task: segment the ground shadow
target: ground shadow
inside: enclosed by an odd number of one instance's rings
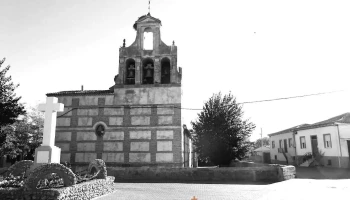
[[[329,168],[327,168],[329,167],[296,167],[296,178],[299,179],[350,179],[350,169]]]
[[[123,180],[115,180],[115,183],[170,183],[189,184],[219,184],[238,185],[267,185],[272,184],[277,182],[256,182],[238,181],[176,181],[158,180],[127,180],[129,181]]]

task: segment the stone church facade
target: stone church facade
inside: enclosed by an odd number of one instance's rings
[[[114,79],[115,85],[106,90],[66,91],[46,94],[48,96],[57,97],[59,102],[64,104],[65,108],[64,112],[58,113],[56,132],[55,145],[61,148],[61,162],[68,162],[78,169],[95,159],[103,159],[108,166],[151,166],[182,167],[190,165],[184,158],[191,153],[184,150],[185,143],[189,141],[189,136],[183,133],[181,122],[181,68],[177,68],[177,48],[174,43],[169,47],[160,39],[160,31],[161,21],[148,14],[139,18],[133,26],[137,33],[135,42],[128,47],[125,47],[125,42],[119,50],[119,73]],[[153,33],[153,50],[144,50],[144,36],[146,32]]]

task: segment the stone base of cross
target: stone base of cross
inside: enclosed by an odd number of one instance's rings
[[[35,168],[40,165],[50,163],[60,163],[61,149],[54,145],[55,141],[56,121],[57,115],[57,111],[63,111],[64,105],[56,102],[59,100],[55,97],[46,97],[46,104],[39,104],[39,111],[45,112],[44,128],[43,137],[43,141],[42,145],[35,150],[35,155],[34,164],[31,168]]]

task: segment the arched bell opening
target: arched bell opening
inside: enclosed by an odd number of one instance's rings
[[[142,83],[145,84],[153,84],[154,82],[154,61],[150,58],[145,58],[142,63],[143,68]]]
[[[161,84],[169,84],[170,82],[170,74],[171,76],[170,67],[170,62],[169,58],[163,58],[161,61]]]
[[[153,34],[152,29],[148,27],[148,28],[145,29],[143,34],[144,36],[143,45],[143,49],[146,50],[153,50]]]
[[[131,59],[129,59],[126,61],[125,78],[125,84],[127,85],[131,85],[135,84],[135,60]]]

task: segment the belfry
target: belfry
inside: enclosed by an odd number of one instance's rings
[[[136,32],[136,40],[129,46],[125,45],[125,39],[119,50],[119,72],[114,78],[114,85],[107,90],[88,90],[66,91],[46,94],[50,97],[57,97],[59,103],[64,103],[64,111],[58,113],[56,131],[55,145],[61,148],[61,162],[69,162],[77,171],[94,159],[103,159],[108,166],[119,166],[123,167],[136,166],[190,167],[189,136],[183,133],[181,122],[181,87],[182,69],[177,67],[177,48],[174,42],[169,46],[162,41],[160,35],[161,21],[148,14],[138,18],[133,27]]]

